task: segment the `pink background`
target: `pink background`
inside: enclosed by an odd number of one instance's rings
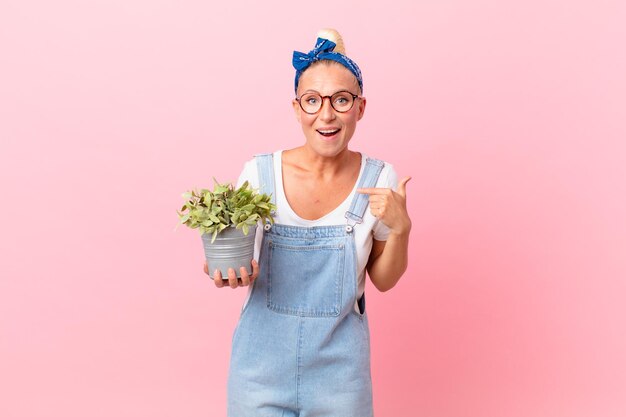
[[[381,294],[368,284],[376,416],[483,417],[626,416],[626,63],[626,7],[623,1],[525,1],[281,2],[2,0],[0,12],[0,409],[1,417],[77,416],[223,416],[230,340],[245,291],[217,290],[202,272],[203,252],[198,234],[183,227],[174,232],[183,190],[210,185],[212,179],[235,180],[244,162],[255,153],[296,146],[304,140],[291,111],[293,72],[290,62],[293,49],[310,50],[318,27],[334,26],[343,33],[349,53],[363,69],[368,108],[352,142],[353,149],[393,162],[400,176],[413,175],[408,190],[412,227],[410,268],[394,291]]]

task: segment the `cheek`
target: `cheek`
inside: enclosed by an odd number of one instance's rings
[[[315,117],[307,114],[308,113],[302,112],[300,114],[300,122],[303,127],[308,127],[312,126],[315,120]]]
[[[358,120],[358,114],[355,112],[356,113],[352,114],[344,119],[344,123],[349,129],[354,130],[356,126],[356,124]]]

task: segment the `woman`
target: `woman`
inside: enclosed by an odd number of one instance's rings
[[[378,290],[387,291],[397,283],[407,267],[409,233],[411,226],[405,203],[407,177],[400,182],[395,193],[397,178],[392,166],[347,149],[358,122],[363,116],[367,102],[362,95],[362,78],[358,65],[346,56],[341,38],[335,30],[319,33],[315,48],[307,54],[294,52],[293,64],[296,69],[294,111],[304,133],[305,143],[297,148],[259,156],[246,163],[238,183],[249,180],[252,186],[272,195],[277,207],[274,224],[258,228],[255,259],[251,277],[242,266],[239,281],[232,267],[223,281],[218,269],[213,275],[216,287],[250,286],[249,292],[234,334],[228,386],[228,412],[231,417],[266,416],[310,416],[364,417],[373,415],[370,369],[369,334],[364,298],[365,269]]]

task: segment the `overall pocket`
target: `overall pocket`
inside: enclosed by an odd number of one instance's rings
[[[268,308],[278,313],[301,316],[313,317],[336,316],[340,315],[345,261],[344,244],[300,246],[288,245],[275,242],[269,242],[269,268],[267,294],[267,304]]]

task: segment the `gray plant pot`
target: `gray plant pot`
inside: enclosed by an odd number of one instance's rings
[[[232,268],[235,270],[237,277],[241,277],[240,268],[243,265],[251,276],[252,272],[251,267],[251,262],[253,258],[256,229],[256,225],[249,228],[249,235],[244,235],[243,231],[237,229],[233,226],[225,229],[217,235],[215,241],[211,243],[212,234],[203,234],[202,237],[206,260],[209,270],[209,274],[212,278],[216,269],[221,271],[222,278],[227,279],[228,275],[228,269]]]

